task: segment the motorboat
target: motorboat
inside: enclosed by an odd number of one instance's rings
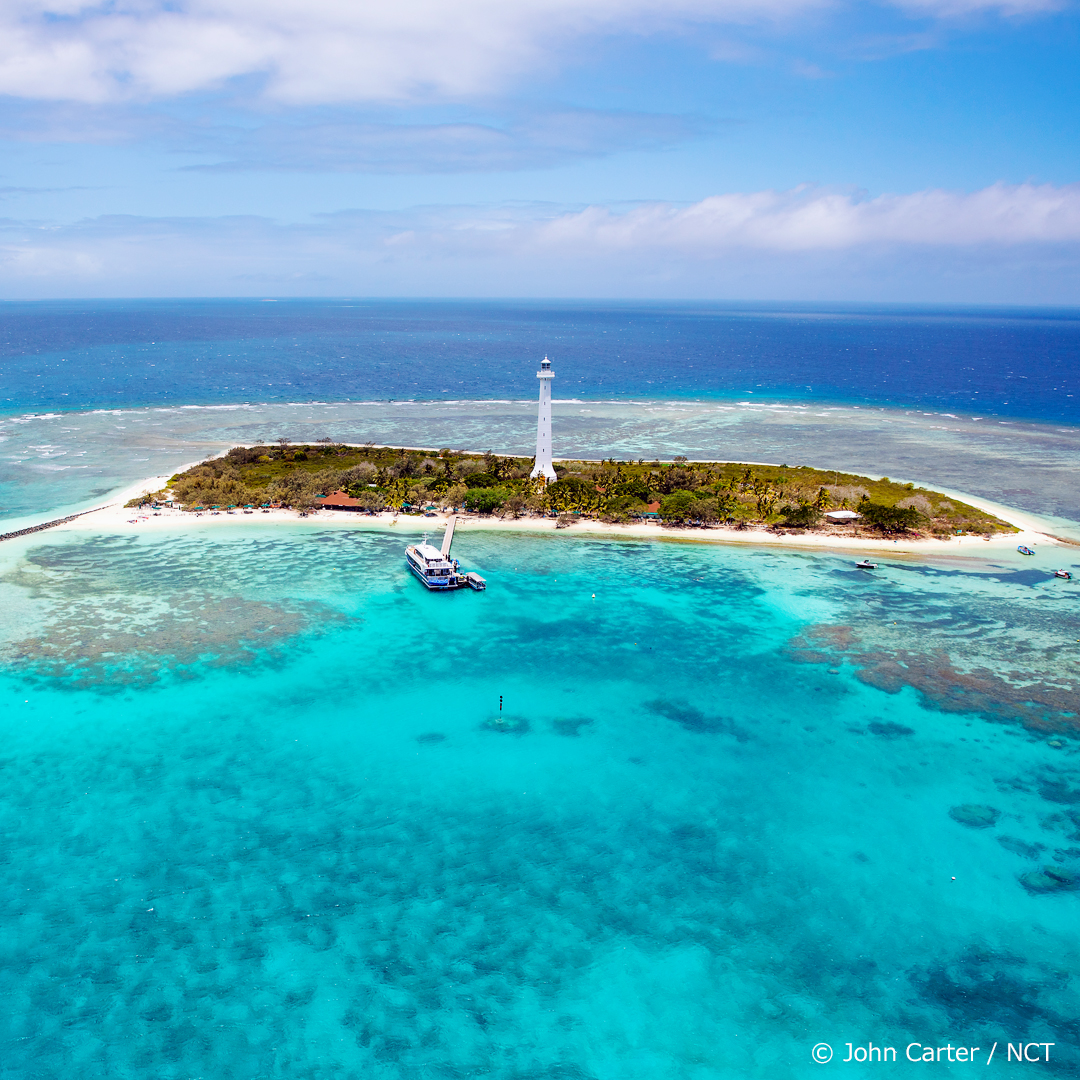
[[[1059,569],[1054,572],[1054,577],[1066,580],[1071,580],[1072,576],[1068,570],[1063,569]]]
[[[476,591],[486,590],[486,580],[474,571],[461,573],[459,561],[450,557],[450,550],[456,526],[456,517],[451,516],[448,520],[442,543],[441,550],[428,543],[426,534],[421,543],[406,547],[407,562],[410,568],[429,590],[442,591],[468,587]]]
[[[1032,556],[1036,553],[1031,549],[1024,545],[1019,545],[1016,550],[1021,554],[1027,556]]]
[[[856,568],[863,570],[874,570],[878,568],[878,564],[867,559],[865,559],[856,563]]]
[[[457,560],[452,560],[439,549],[425,542],[415,545],[411,545],[406,548],[406,558],[410,569],[429,590],[445,590],[458,588],[463,583],[459,577]]]

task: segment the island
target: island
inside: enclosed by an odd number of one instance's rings
[[[761,529],[790,534],[817,532],[840,536],[884,535],[947,539],[959,535],[991,537],[1019,532],[1014,525],[952,496],[909,483],[799,465],[656,459],[555,460],[555,481],[530,477],[532,458],[453,450],[344,444],[326,440],[301,445],[279,440],[276,444],[234,448],[172,476],[162,490],[141,493],[127,505],[167,504],[194,513],[285,508],[307,515],[321,507],[369,515],[391,510],[401,514],[456,512],[513,519],[554,517],[559,526],[583,519],[613,524],[645,521],[682,529]]]

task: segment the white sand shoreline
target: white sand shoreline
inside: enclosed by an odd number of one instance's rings
[[[980,536],[958,536],[943,540],[928,538],[889,538],[831,534],[827,532],[795,534],[756,529],[667,527],[647,522],[612,524],[587,519],[557,530],[555,519],[526,517],[514,519],[458,514],[458,533],[475,531],[533,533],[545,532],[613,540],[658,540],[809,551],[928,559],[985,558],[1016,551],[1018,545],[1053,547],[1065,552],[1072,545],[1047,531],[1047,527],[1034,516],[960,493],[951,493],[969,504],[1001,517],[1020,529],[1020,533],[999,535],[988,540]],[[118,493],[108,505],[86,513],[49,531],[109,533],[157,532],[288,523],[295,526],[417,534],[442,531],[448,518],[444,513],[429,517],[385,511],[374,516],[347,511],[319,510],[302,517],[294,510],[196,514],[177,510],[139,511],[124,507],[124,503],[146,491],[161,490],[174,473],[141,480]]]

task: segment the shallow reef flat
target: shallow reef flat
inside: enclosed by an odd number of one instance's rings
[[[1053,530],[1080,540],[1080,504],[1074,477],[1080,465],[1080,427],[950,411],[825,404],[809,402],[652,400],[631,401],[562,400],[555,403],[556,454],[567,458],[670,459],[677,454],[696,460],[786,463],[900,479],[1055,520]],[[0,512],[11,528],[102,504],[145,477],[171,474],[207,456],[284,437],[300,443],[327,438],[348,443],[496,451],[501,454],[531,454],[537,403],[531,400],[257,403],[10,414],[0,417]]]
[[[272,530],[110,537],[58,532],[4,554],[0,598],[9,614],[0,647],[3,965],[2,1076],[445,1078],[798,1078],[821,1075],[809,1052],[816,1042],[932,1043],[1055,1042],[1049,1076],[1075,1074],[1080,966],[1074,931],[1080,903],[1080,776],[1076,597],[1013,565],[890,566],[872,578],[838,556],[539,535],[461,534],[459,555],[488,578],[487,592],[431,595],[409,578],[394,535],[283,525]],[[1025,1067],[1001,1061],[1000,1076],[1026,1076]]]

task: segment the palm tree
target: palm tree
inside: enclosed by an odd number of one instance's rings
[[[781,493],[768,482],[760,479],[754,479],[753,484],[753,492],[756,496],[756,504],[759,517],[763,519],[768,517],[773,511]]]

